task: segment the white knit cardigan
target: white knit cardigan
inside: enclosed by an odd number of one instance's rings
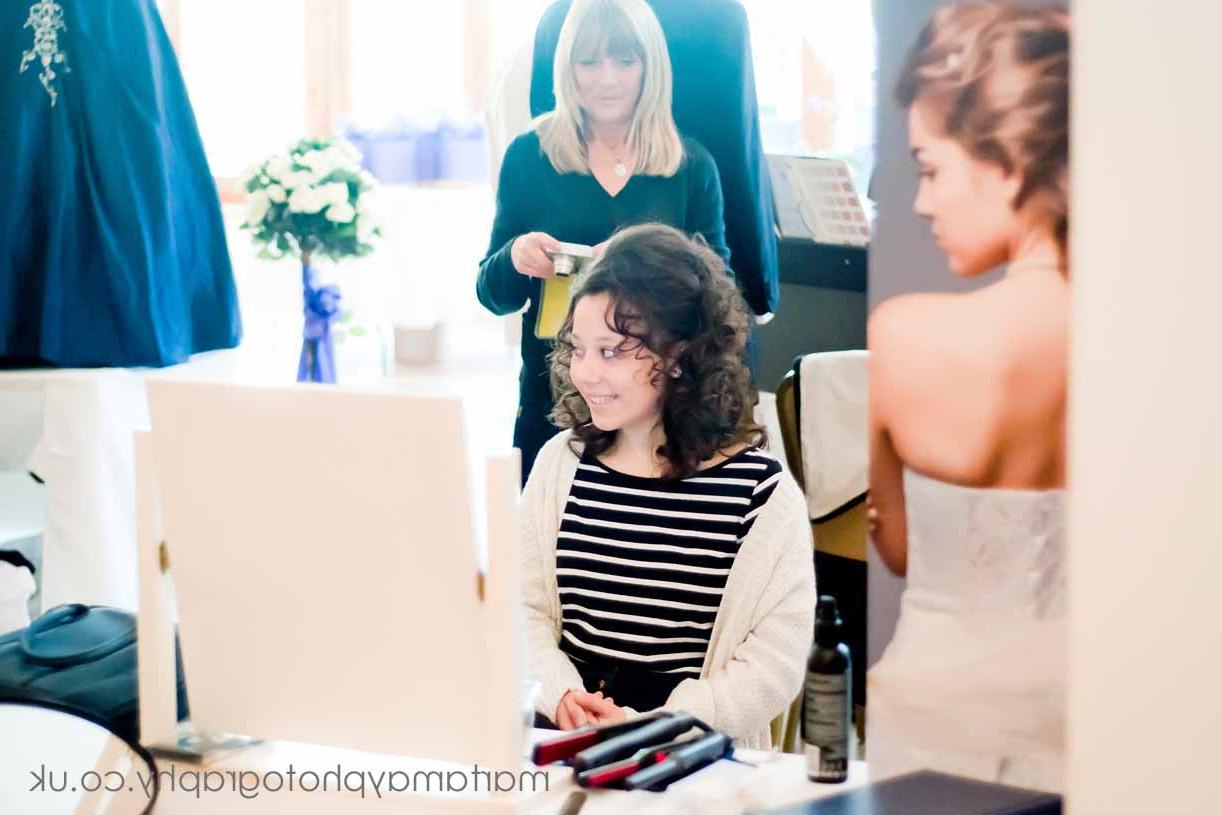
[[[771,744],[770,721],[784,710],[801,690],[806,661],[812,641],[816,598],[812,542],[805,497],[786,471],[741,544],[728,577],[699,679],[686,678],[675,688],[662,709],[686,711],[731,736],[743,748],[768,748]],[[549,440],[539,453],[522,497],[523,595],[531,676],[541,684],[536,710],[552,719],[560,699],[567,690],[584,688],[579,673],[560,648],[561,613],[556,576],[556,544],[559,527],[579,459],[570,448],[571,433],[563,432]]]

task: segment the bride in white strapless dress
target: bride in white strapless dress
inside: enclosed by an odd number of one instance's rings
[[[909,138],[922,177],[914,209],[927,218],[954,274],[970,278],[1007,263],[1002,280],[966,294],[917,294],[894,298],[876,308],[869,322],[872,540],[887,567],[908,579],[895,636],[867,677],[867,755],[872,779],[925,768],[1054,792],[1062,787],[1065,702],[1065,409],[1069,299],[1067,238],[1069,18],[1061,11],[1000,1],[944,6],[936,12],[902,74],[897,96],[909,110]]]
[[[868,755],[872,777],[880,778],[927,767],[976,778],[1047,790],[1060,789],[1064,710],[1064,495],[1061,490],[1033,491],[968,488],[933,480],[909,470],[904,473],[908,542],[907,580],[898,628],[882,659],[870,670],[868,685]]]

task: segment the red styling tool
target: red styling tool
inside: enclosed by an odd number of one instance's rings
[[[733,746],[731,738],[726,734],[715,731],[696,738],[681,746],[668,751],[665,757],[627,777],[624,781],[625,787],[630,790],[662,791],[675,781],[685,777],[720,759],[732,754]]]
[[[688,713],[677,712],[671,716],[662,718],[600,742],[577,753],[569,762],[578,773],[627,758],[639,750],[672,741],[695,727],[707,732],[710,728]]]
[[[625,779],[639,770],[666,759],[671,751],[689,744],[700,736],[687,739],[675,741],[654,747],[642,749],[629,758],[591,769],[576,774],[576,780],[579,786],[590,788],[610,788],[623,789]]]
[[[668,714],[655,712],[625,722],[599,726],[588,725],[566,732],[559,736],[539,742],[533,748],[531,761],[537,766],[541,766],[568,760],[583,750],[662,719],[669,718]]]

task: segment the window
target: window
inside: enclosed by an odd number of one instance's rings
[[[466,116],[472,112],[464,80],[468,44],[464,41],[465,4],[460,2],[434,2],[430,0],[355,0],[351,6],[351,108],[349,114],[375,127],[383,126],[399,118],[425,119],[446,116]]]
[[[302,0],[205,0],[188,0],[177,4],[177,31],[171,31],[210,165],[216,177],[237,177],[246,166],[303,135],[307,124],[306,90],[305,8]]]
[[[848,160],[859,188],[864,190],[873,165],[876,61],[872,9],[869,0],[744,0],[752,30],[752,43],[764,149],[772,153],[833,155]]]

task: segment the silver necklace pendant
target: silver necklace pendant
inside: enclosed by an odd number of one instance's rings
[[[617,176],[622,178],[626,176],[628,172],[627,166],[622,161],[616,163],[613,169],[614,172]]]

